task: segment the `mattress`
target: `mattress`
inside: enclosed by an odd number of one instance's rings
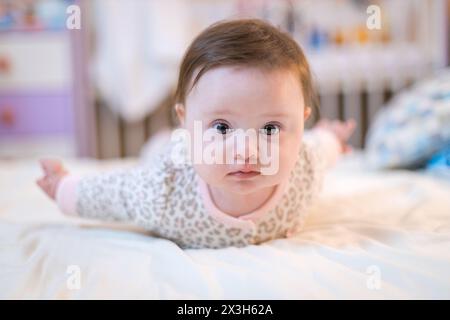
[[[62,216],[55,205],[37,187],[34,180],[41,174],[37,162],[31,160],[17,161],[0,161],[0,298],[8,299],[296,299],[415,299],[450,298],[450,183],[420,172],[396,171],[372,171],[365,168],[363,155],[355,153],[345,157],[326,176],[323,191],[311,208],[304,229],[294,237],[241,248],[183,250],[171,241],[150,237],[144,231],[129,225],[99,222]],[[81,174],[134,166],[137,160],[130,159],[126,161],[91,161],[71,160],[66,163],[71,172]]]

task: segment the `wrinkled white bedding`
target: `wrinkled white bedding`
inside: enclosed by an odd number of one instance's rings
[[[0,162],[0,298],[111,298],[190,299],[205,298],[242,299],[355,298],[450,298],[450,184],[421,174],[403,171],[377,172],[364,170],[357,154],[348,157],[328,174],[322,195],[312,209],[304,231],[291,239],[281,239],[257,246],[216,250],[182,250],[170,241],[150,237],[131,227],[63,217],[52,203],[35,186],[34,179],[40,175],[38,165],[31,161]],[[81,173],[132,165],[133,162],[102,163],[73,161],[67,165],[74,172]]]

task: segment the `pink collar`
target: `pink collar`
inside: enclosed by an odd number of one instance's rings
[[[212,217],[228,226],[245,228],[248,227],[253,227],[256,221],[276,206],[281,199],[289,180],[284,181],[278,185],[277,185],[275,190],[271,197],[260,207],[249,213],[236,218],[227,214],[219,209],[212,200],[208,184],[196,173],[197,184],[198,190],[202,198],[206,210]]]

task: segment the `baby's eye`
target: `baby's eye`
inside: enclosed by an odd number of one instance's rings
[[[213,124],[212,127],[213,128],[219,133],[223,135],[225,135],[230,131],[230,127],[226,123],[222,122],[217,122]]]
[[[261,130],[263,134],[269,135],[273,135],[278,134],[280,130],[280,126],[276,124],[266,124]]]

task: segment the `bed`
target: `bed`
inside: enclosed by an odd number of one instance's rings
[[[396,171],[372,171],[365,168],[362,153],[355,152],[346,156],[327,174],[322,194],[312,208],[304,230],[292,238],[275,240],[261,245],[217,250],[183,250],[168,240],[153,238],[132,226],[98,222],[64,217],[35,185],[33,180],[41,174],[35,160],[0,161],[0,298],[5,299],[241,299],[415,299],[450,298],[450,183],[422,172]],[[71,160],[66,163],[73,172],[82,173],[136,165],[136,159],[115,161]]]

